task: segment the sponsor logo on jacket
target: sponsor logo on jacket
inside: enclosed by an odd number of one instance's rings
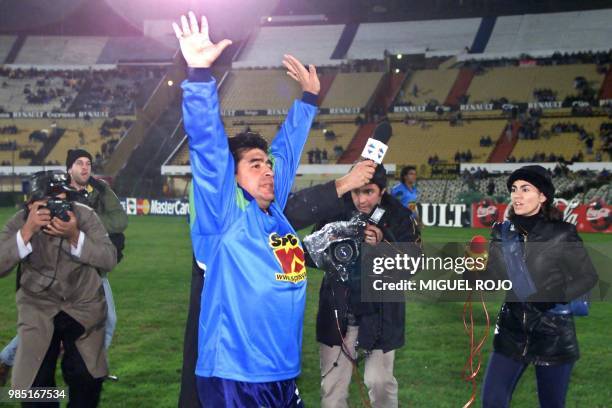
[[[306,279],[306,272],[304,252],[300,244],[298,237],[290,233],[281,236],[277,233],[272,233],[269,237],[269,244],[282,269],[282,273],[276,273],[275,277],[277,281],[284,281],[294,283],[302,281]]]

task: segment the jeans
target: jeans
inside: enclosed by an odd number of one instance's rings
[[[102,282],[105,294],[106,301],[107,305],[107,317],[105,331],[105,339],[104,346],[107,351],[111,344],[115,329],[116,328],[117,318],[115,306],[113,296],[108,278],[106,276],[102,278]]]
[[[529,364],[514,360],[499,353],[493,352],[490,358],[485,376],[482,392],[482,408],[505,408],[510,406],[511,398],[517,383]],[[564,364],[545,366],[535,366],[539,402],[541,408],[563,408],[574,362]]]
[[[17,349],[18,342],[19,338],[16,335],[9,343],[0,353],[0,363],[11,366],[13,365]]]

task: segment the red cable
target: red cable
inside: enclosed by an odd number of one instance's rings
[[[482,349],[488,337],[490,328],[490,320],[482,292],[480,295],[480,299],[486,320],[485,330],[483,336],[476,346],[474,344],[474,322],[472,298],[472,293],[470,292],[463,308],[463,317],[464,329],[470,340],[470,350],[468,358],[463,368],[463,372],[462,376],[465,381],[471,383],[472,392],[470,398],[462,408],[469,408],[473,404],[476,398],[477,388],[476,378],[479,372],[481,367]],[[466,318],[467,313],[469,313],[470,324],[468,325]],[[474,360],[478,361],[474,369]]]

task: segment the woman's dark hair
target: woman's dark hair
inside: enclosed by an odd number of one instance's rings
[[[236,166],[246,151],[253,149],[260,149],[267,153],[268,151],[268,142],[259,133],[249,131],[240,133],[235,136],[228,139],[229,149],[234,159],[235,165]]]

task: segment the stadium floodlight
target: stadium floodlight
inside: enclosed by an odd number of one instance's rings
[[[396,68],[395,71],[396,74],[399,74],[400,73],[400,69],[398,68]]]
[[[174,83],[172,80],[168,80],[167,83],[168,86],[171,87],[175,84]]]
[[[399,60],[401,60],[403,56],[402,54],[397,54],[396,58]]]
[[[272,17],[270,16],[268,17],[267,18],[267,22],[272,22]]]

